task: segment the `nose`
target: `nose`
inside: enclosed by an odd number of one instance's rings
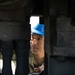
[[[37,45],[37,43],[38,43],[36,39],[33,39],[32,43],[34,44],[32,45]]]

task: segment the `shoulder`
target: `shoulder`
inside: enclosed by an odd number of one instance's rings
[[[33,53],[30,52],[29,55],[29,64],[33,64],[32,65],[36,64],[36,61],[34,57]]]

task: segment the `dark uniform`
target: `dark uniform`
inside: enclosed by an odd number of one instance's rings
[[[32,6],[31,2],[29,1],[31,0],[0,0],[0,46],[2,50],[3,62],[3,64],[2,75],[12,75],[11,64],[12,55],[13,49],[15,50],[16,54],[16,70],[15,75],[28,75],[28,53],[30,48],[29,47],[30,35],[30,31],[29,18],[31,17],[29,17]]]

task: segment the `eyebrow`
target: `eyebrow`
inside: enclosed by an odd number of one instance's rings
[[[36,35],[41,38],[43,38],[43,36],[38,34],[33,33],[32,36]]]

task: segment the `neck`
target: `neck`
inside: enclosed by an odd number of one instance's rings
[[[34,54],[35,59],[36,59],[39,64],[43,62],[44,60],[44,52],[41,52],[37,54]]]

